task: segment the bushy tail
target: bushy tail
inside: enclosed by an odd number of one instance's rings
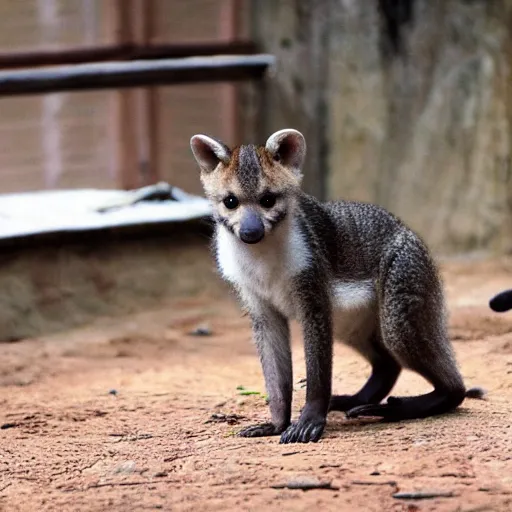
[[[512,309],[512,289],[509,289],[500,293],[495,296],[490,300],[489,305],[492,310],[496,312],[505,312]]]

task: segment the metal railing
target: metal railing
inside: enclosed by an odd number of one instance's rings
[[[10,71],[0,71],[0,96],[13,96],[87,90],[127,88],[205,82],[256,80],[262,79],[269,67],[274,66],[275,58],[271,55],[263,54],[253,55],[221,55],[205,57],[192,57],[173,59],[138,60],[126,62],[111,62],[80,64]]]

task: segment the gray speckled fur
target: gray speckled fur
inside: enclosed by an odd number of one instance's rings
[[[383,208],[370,204],[340,201],[323,204],[304,194],[300,202],[300,214],[302,227],[317,255],[321,273],[326,281],[333,279],[360,281],[369,279],[375,283],[380,337],[385,348],[391,352],[401,365],[423,373],[419,367],[425,358],[429,360],[432,367],[428,378],[452,387],[463,387],[461,377],[456,367],[446,328],[446,314],[442,287],[436,266],[423,241],[398,219]]]

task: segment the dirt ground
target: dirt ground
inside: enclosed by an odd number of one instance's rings
[[[74,510],[295,510],[384,511],[512,511],[512,314],[493,314],[486,305],[493,293],[512,285],[512,260],[446,262],[444,270],[451,314],[451,334],[467,386],[480,385],[488,390],[487,401],[466,400],[456,413],[430,419],[392,424],[348,422],[341,413],[333,413],[321,443],[308,445],[278,445],[278,438],[244,439],[232,435],[241,427],[267,418],[262,375],[251,339],[248,322],[228,295],[222,302],[203,296],[172,301],[155,310],[120,318],[99,320],[86,327],[51,336],[0,344],[0,511]],[[355,391],[368,374],[369,367],[356,355],[337,343],[335,351],[334,391]],[[305,395],[300,381],[305,375],[299,330],[294,327],[294,417],[298,414]],[[410,394],[429,390],[426,382],[407,372],[402,375],[394,392]],[[330,482],[331,489],[295,490],[272,487],[306,478]],[[392,495],[419,491],[441,493],[445,496],[419,500],[400,499]],[[210,336],[193,336],[188,333],[204,324],[213,332]],[[262,394],[246,395],[239,387]]]

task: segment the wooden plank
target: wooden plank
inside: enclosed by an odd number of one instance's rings
[[[89,64],[17,71],[0,72],[0,96],[14,96],[71,91],[127,88],[145,86],[168,85],[193,83],[242,81],[262,79],[268,68],[275,63],[275,58],[267,53],[248,56],[229,56],[195,57],[180,59],[165,59],[152,61],[113,62],[107,63]]]
[[[147,60],[177,58],[184,58],[194,56],[227,55],[249,55],[258,53],[257,45],[250,41],[230,41],[228,42],[186,43],[166,44],[150,44],[144,45],[133,43],[114,44],[90,47],[67,48],[62,50],[43,50],[24,52],[15,51],[0,53],[0,69],[6,70],[20,68],[80,64],[97,62],[139,60]]]

